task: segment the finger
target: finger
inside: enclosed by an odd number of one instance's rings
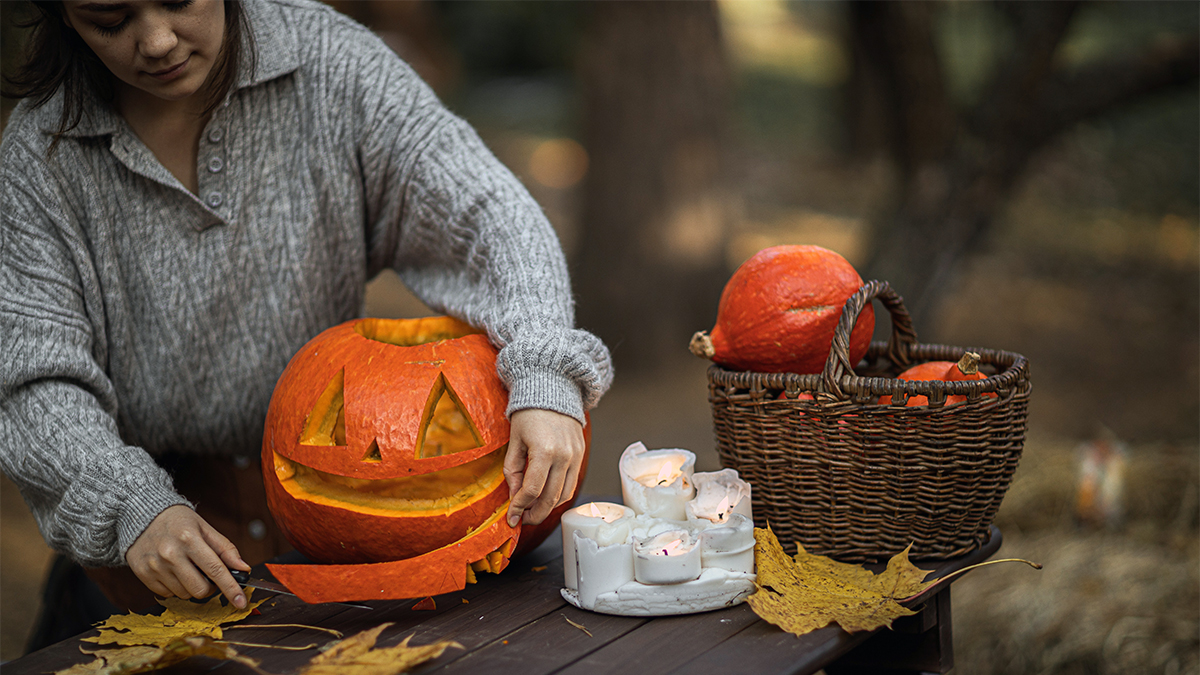
[[[201,579],[207,590],[204,596],[192,596],[196,597],[204,597],[211,592],[212,585],[208,583],[210,579],[216,587],[238,609],[244,608],[246,604],[246,598],[240,585],[233,579],[226,562],[210,545],[208,541],[204,541],[193,547],[190,552],[190,559],[193,564],[193,569],[198,569],[206,578]],[[223,540],[223,536],[213,530],[211,534]],[[225,540],[231,549],[233,545]]]
[[[504,460],[503,471],[509,490],[509,495],[516,495],[522,484],[527,462],[527,446],[520,438],[513,438]]]
[[[581,468],[579,462],[573,462],[567,472],[560,498],[556,506],[567,503],[574,497],[577,487],[578,480]]]
[[[130,569],[134,572],[135,576],[154,594],[161,597],[170,597],[176,595],[155,577],[145,565],[137,564],[139,565],[130,565]]]
[[[538,499],[529,508],[529,512],[526,519],[530,524],[535,525],[541,523],[549,514],[558,503],[562,493],[566,471],[561,465],[555,465],[550,471]]]
[[[206,522],[202,522],[201,531],[205,541],[209,546],[221,559],[227,567],[249,572],[251,568],[241,557],[235,545],[227,538]]]
[[[513,522],[514,513],[519,521],[522,514],[536,502],[542,493],[552,464],[546,459],[535,458],[528,467],[520,487],[513,497],[509,512],[509,519],[510,525],[515,526]],[[537,523],[530,520],[531,524]]]
[[[175,572],[175,566],[160,559],[150,563],[151,573],[155,579],[159,582],[166,588],[167,592],[163,597],[169,597],[188,598],[192,597],[191,593],[187,589],[185,585]]]

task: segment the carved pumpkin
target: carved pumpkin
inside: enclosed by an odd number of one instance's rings
[[[862,287],[862,279],[850,264],[839,254],[821,247],[804,245],[784,245],[762,249],[740,266],[727,283],[721,296],[716,324],[710,335],[701,331],[695,335],[690,346],[692,352],[729,369],[762,372],[821,373],[827,360],[834,332],[846,300]],[[850,336],[849,357],[856,364],[866,354],[874,327],[874,309],[868,304],[860,314]]]
[[[363,579],[365,597],[422,597],[453,589],[430,588],[429,583],[466,579],[471,562],[488,571],[500,571],[514,551],[520,529],[509,527],[504,518],[510,500],[502,469],[509,438],[507,391],[495,372],[496,350],[479,330],[446,316],[411,320],[364,319],[351,321],[322,332],[295,355],[277,384],[269,408],[263,442],[263,470],[268,502],[275,519],[291,543],[309,559],[325,565],[272,566],[272,571],[303,598],[302,587]],[[388,587],[386,596],[374,594],[384,569],[402,569],[406,583]],[[524,548],[537,545],[532,536]]]

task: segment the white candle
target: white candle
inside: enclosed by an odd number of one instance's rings
[[[695,491],[692,481],[695,461],[695,455],[689,451],[680,449],[649,450],[639,441],[627,447],[620,458],[619,467],[624,501],[639,514],[655,517],[681,521],[686,519],[685,504],[694,497]]]
[[[751,497],[751,489],[749,483],[739,478],[736,470],[726,469],[716,472],[707,472],[694,474],[693,479],[697,492],[696,498],[685,505],[686,516],[689,520],[704,519],[717,524],[725,523],[731,514],[738,513],[752,520]]]
[[[580,605],[586,609],[594,609],[597,596],[614,591],[635,578],[632,548],[632,544],[618,544],[607,546],[602,546],[592,539],[583,537],[580,533],[574,533],[572,544],[573,558],[577,561],[578,595]]]
[[[754,571],[754,542],[753,525],[750,519],[739,513],[732,513],[724,525],[707,528],[700,536],[700,544],[703,568],[718,568],[751,575]]]
[[[564,574],[566,587],[573,590],[578,590],[578,584],[573,534],[578,533],[587,539],[595,540],[601,528],[626,518],[633,518],[635,514],[632,509],[618,504],[603,502],[593,502],[567,510],[562,516],[561,523],[563,540]],[[609,543],[618,543],[612,539],[619,536],[622,543],[628,536],[628,524],[625,524],[625,534],[621,535],[620,531],[606,531],[606,537]]]
[[[636,539],[633,545],[633,554],[634,578],[641,584],[672,584],[694,580],[700,576],[702,564],[700,546],[694,541],[686,530],[672,530],[644,539]]]

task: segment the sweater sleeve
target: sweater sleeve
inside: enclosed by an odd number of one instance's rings
[[[98,358],[103,359],[101,306],[82,231],[66,215],[62,193],[53,189],[54,182],[36,150],[21,151],[20,142],[6,136],[3,151],[0,239],[0,426],[0,469],[18,485],[48,545],[87,565],[123,566],[126,551],[156,515],[171,505],[188,503],[173,490],[171,479],[144,450],[122,443],[114,417],[117,405],[113,389]]]
[[[496,369],[510,391],[508,414],[527,408],[542,408],[566,414],[584,422],[584,412],[594,406],[613,381],[610,354],[598,337],[574,327],[574,306],[565,259],[554,231],[538,204],[512,173],[500,163],[466,122],[447,111],[414,72],[371,35],[363,35],[344,53],[361,63],[344,71],[357,74],[352,95],[357,119],[362,123],[355,140],[363,174],[368,216],[369,257],[374,265],[392,265],[408,286],[429,306],[487,330],[490,339],[500,350]]]

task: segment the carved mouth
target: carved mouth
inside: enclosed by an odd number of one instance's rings
[[[361,479],[326,473],[293,461],[274,453],[274,468],[282,486],[295,498],[326,505],[385,515],[419,512],[429,515],[450,513],[464,508],[492,494],[504,482],[503,463],[507,444],[489,454],[464,464],[429,473],[382,479]]]

